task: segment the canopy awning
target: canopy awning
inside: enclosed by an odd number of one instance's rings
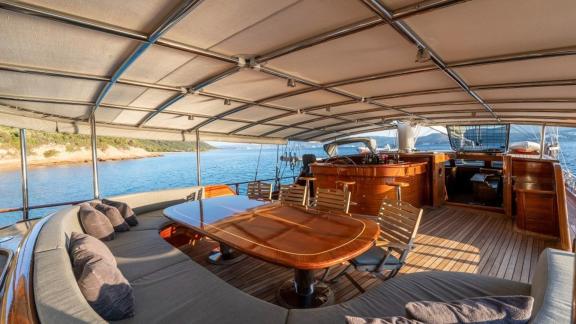
[[[16,2],[0,0],[0,124],[35,129],[56,130],[83,132],[91,115],[96,119],[99,134],[180,140],[191,138],[198,129],[202,138],[246,142],[282,143],[286,140],[325,141],[338,137],[391,128],[398,119],[429,125],[480,123],[522,123],[576,126],[576,0],[514,0],[428,0],[237,0],[233,1],[111,0],[90,1],[30,0]]]

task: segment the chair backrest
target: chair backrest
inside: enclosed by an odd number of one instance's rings
[[[302,186],[297,184],[293,184],[289,186],[281,186],[280,195],[279,199],[282,204],[291,205],[304,206],[306,199],[306,195],[308,194],[306,186]]]
[[[252,199],[261,199],[270,200],[272,199],[273,185],[270,183],[262,182],[258,181],[256,182],[252,182],[248,183],[247,190],[247,196]]]
[[[379,212],[380,240],[392,243],[408,244],[412,244],[416,236],[420,223],[423,212],[423,210],[412,206],[408,203],[402,201],[385,199],[382,203]],[[402,258],[406,257],[407,251],[398,250],[398,252],[403,254]]]
[[[336,211],[345,213],[349,213],[350,201],[351,194],[349,191],[345,192],[339,189],[331,189],[317,188],[312,207],[318,210],[332,211]]]

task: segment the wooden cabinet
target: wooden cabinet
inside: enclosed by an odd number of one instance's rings
[[[516,195],[516,223],[518,228],[532,232],[552,236],[558,236],[559,234],[557,205],[554,187],[551,185],[532,183],[516,183],[514,187],[514,191]]]

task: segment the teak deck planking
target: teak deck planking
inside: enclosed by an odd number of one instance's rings
[[[426,209],[424,213],[414,250],[409,254],[406,264],[398,275],[422,271],[453,271],[475,273],[524,282],[529,282],[539,254],[545,247],[556,247],[557,241],[549,241],[515,231],[513,221],[500,213],[450,206],[446,206],[436,209]],[[232,265],[212,265],[207,262],[207,254],[219,245],[210,239],[203,239],[181,247],[190,257],[232,285],[261,299],[274,303],[276,290],[283,282],[293,277],[293,270],[251,258]],[[355,282],[343,277],[338,283],[332,285],[337,302],[348,300],[360,294],[359,290],[355,288],[355,283],[367,290],[381,282],[379,279],[365,273],[353,271],[349,275]],[[336,275],[343,265],[332,268],[331,273]]]

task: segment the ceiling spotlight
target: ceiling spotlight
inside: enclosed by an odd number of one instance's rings
[[[227,106],[231,105],[231,100],[229,99],[224,99],[224,105],[228,105]]]
[[[359,122],[359,120],[355,120],[355,124],[358,124]]]
[[[194,120],[194,116],[190,116],[192,115],[188,116],[188,120]]]
[[[298,109],[297,112],[297,114],[303,114],[303,111],[300,109]]]
[[[287,82],[287,86],[292,88],[296,87],[296,84],[294,79],[288,79]]]
[[[421,47],[418,47],[416,58],[415,62],[420,63],[425,63],[431,60],[431,56],[429,50],[425,48]]]
[[[326,112],[330,112],[331,111],[331,107],[329,106],[325,108]]]

